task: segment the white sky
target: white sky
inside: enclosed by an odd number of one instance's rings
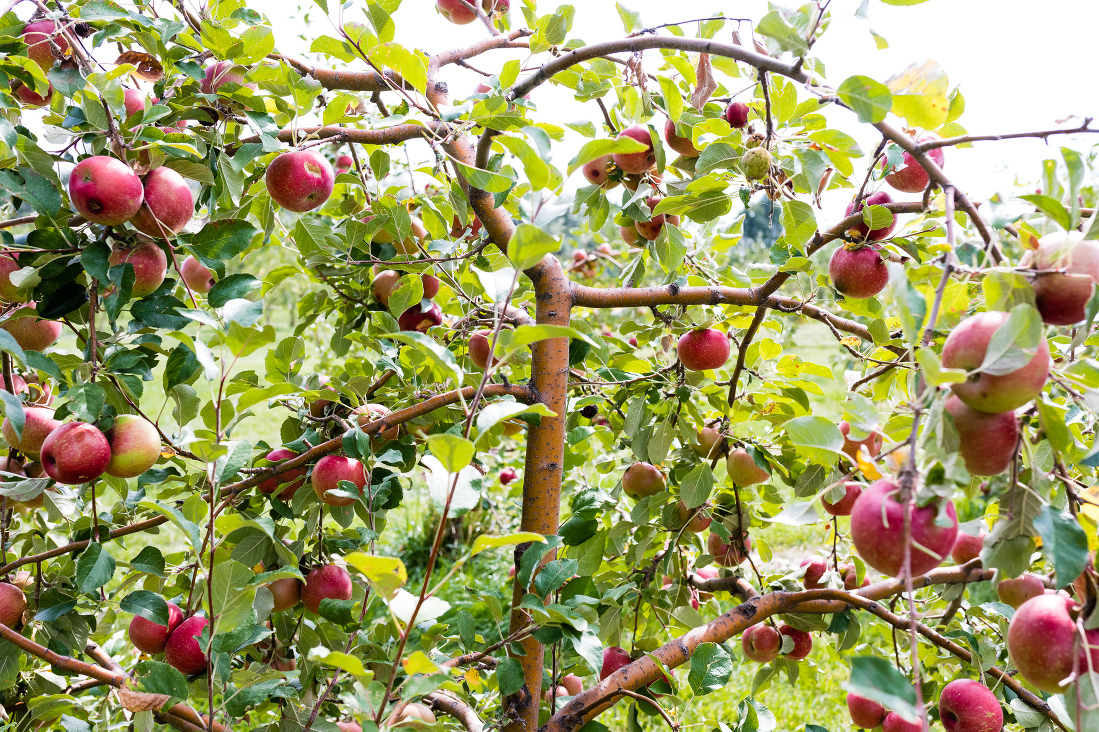
[[[862,74],[882,81],[911,64],[933,59],[946,69],[952,86],[959,84],[967,102],[960,122],[975,135],[1045,129],[1072,115],[1099,115],[1099,68],[1095,61],[1095,33],[1099,25],[1099,0],[1046,0],[1038,6],[1031,0],[930,0],[916,7],[890,7],[878,0],[869,0],[869,23],[853,16],[862,0],[832,0],[833,24],[813,51],[824,61],[829,82],[835,86],[850,75]],[[1085,150],[1099,142],[1099,135],[1081,135],[1074,138],[1055,137],[1051,148],[1036,139],[983,143],[967,150],[948,150],[946,172],[978,201],[1010,187],[1015,180],[1036,181],[1039,161],[1057,153],[1057,147],[1066,143]],[[405,0],[395,15],[398,42],[430,52],[470,44],[486,34],[482,25],[454,26],[435,12],[431,0]],[[645,26],[722,14],[759,19],[769,8],[764,0],[706,1],[628,0],[624,5],[641,13]],[[304,35],[309,38],[332,32],[318,7],[295,0],[266,0],[261,7],[274,21],[278,47],[288,53],[304,53],[309,46],[302,38],[299,7],[307,9],[313,21]],[[613,0],[580,0],[571,36],[590,42],[620,38],[623,34]],[[601,116],[595,103],[576,103],[567,89],[546,84],[534,92],[533,101],[556,123],[588,118],[599,125]],[[832,110],[829,119],[857,137],[868,155],[880,138],[872,128],[858,124],[842,110]],[[451,65],[443,75],[456,98],[473,91],[478,75]],[[470,61],[477,67],[495,73],[510,57],[526,61],[525,53],[499,50]],[[554,163],[563,170],[581,141],[577,135],[556,154]],[[877,51],[869,27],[888,40],[889,48]],[[512,27],[520,26],[519,0],[512,0]],[[355,2],[344,18],[358,20],[363,17]],[[543,0],[542,13],[557,5]],[[718,39],[729,41],[729,24]],[[655,68],[657,51],[649,52]],[[296,22],[277,22],[281,15]],[[578,173],[567,187],[575,187]]]

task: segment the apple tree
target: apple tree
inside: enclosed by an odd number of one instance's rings
[[[691,725],[769,732],[776,718],[755,695],[828,658],[846,691],[818,698],[815,712],[846,694],[845,724],[888,732],[1095,729],[1099,724],[1096,535],[1099,232],[1090,119],[1066,120],[1045,130],[971,135],[963,126],[965,98],[934,62],[831,80],[813,48],[833,19],[826,0],[753,18],[645,18],[618,4],[621,25],[593,43],[572,34],[585,5],[539,8],[534,0],[315,2],[330,29],[309,39],[309,59],[281,54],[260,1],[12,0],[0,19],[0,176],[4,189],[0,273],[4,481],[0,486],[0,718],[17,729],[350,730],[409,727],[546,732]],[[948,171],[954,150],[1018,136],[1052,143],[1037,186],[977,202]],[[451,50],[407,47],[394,39],[428,13],[484,30],[477,42]],[[423,561],[401,561],[397,517],[423,514],[433,521]],[[588,121],[570,122],[538,96],[552,84],[592,111]],[[816,548],[794,559],[774,551],[796,529]],[[270,320],[274,302],[291,302],[294,325],[279,335]],[[474,90],[446,82],[459,65],[484,77]],[[821,732],[812,715],[789,723]]]

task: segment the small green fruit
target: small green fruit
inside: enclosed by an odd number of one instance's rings
[[[755,180],[767,177],[772,161],[771,155],[768,150],[762,147],[757,147],[746,150],[741,159],[741,168],[748,180]]]
[[[745,148],[749,149],[761,146],[765,140],[764,134],[756,133],[752,133],[747,138],[745,142]]]

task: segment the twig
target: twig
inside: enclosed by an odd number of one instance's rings
[[[731,407],[737,399],[737,389],[740,376],[745,367],[747,351],[749,346],[756,335],[762,322],[766,318],[767,307],[762,305],[757,308],[754,316],[748,328],[742,338],[738,352],[736,364],[730,380],[728,399],[728,403]]]

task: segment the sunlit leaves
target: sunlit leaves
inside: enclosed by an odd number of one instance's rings
[[[837,94],[842,101],[853,109],[858,115],[860,121],[874,123],[884,120],[892,107],[892,96],[888,87],[868,77],[862,76],[852,76],[841,83],[837,90]]]
[[[893,94],[892,112],[907,120],[910,125],[927,129],[935,129],[947,121],[949,105],[947,97],[949,83],[945,71],[932,60],[920,65],[913,64],[904,71],[889,78],[885,84]]]

